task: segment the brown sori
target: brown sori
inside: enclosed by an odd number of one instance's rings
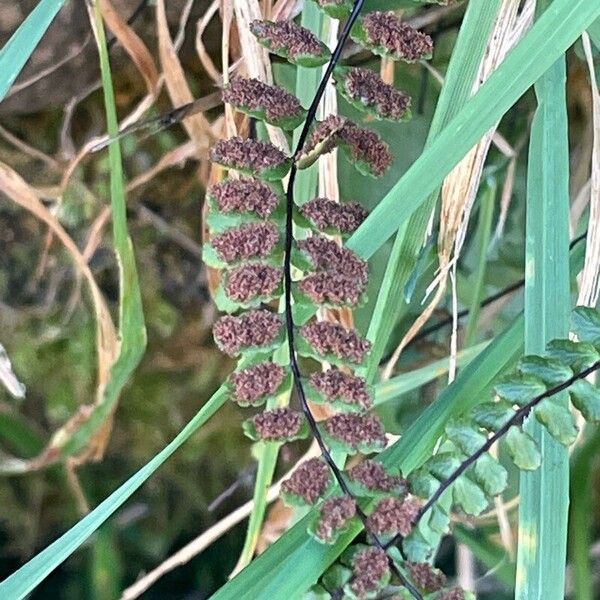
[[[412,528],[412,523],[418,514],[420,506],[418,501],[414,496],[408,495],[403,498],[391,497],[387,497],[379,501],[370,515],[367,520],[367,526],[370,531],[377,535],[386,534],[398,534],[405,536],[409,534]]]
[[[347,122],[346,118],[336,115],[330,115],[324,120],[318,123],[314,128],[310,136],[302,150],[302,154],[308,154],[315,150],[317,146],[322,145],[321,152],[325,154],[335,149],[340,141],[339,135],[341,131],[345,126]]]
[[[411,575],[411,578],[418,587],[427,592],[432,592],[440,590],[446,584],[446,576],[440,571],[427,562],[417,562],[407,561],[406,565]]]
[[[371,346],[369,341],[361,337],[353,330],[347,329],[340,325],[328,322],[319,322],[313,321],[301,327],[300,331],[302,335],[319,354],[324,355],[331,353],[340,359],[347,360],[353,363],[361,363]]]
[[[302,55],[321,55],[323,51],[323,46],[317,37],[309,30],[301,26],[290,20],[276,21],[278,22],[255,20],[250,24],[250,28],[253,34],[258,38],[262,40],[268,41],[270,49],[274,52],[279,52],[285,50],[292,59]]]
[[[399,16],[391,11],[376,11],[366,15],[362,22],[368,42],[376,46],[383,46],[397,58],[408,61],[413,61],[430,55],[433,51],[433,40],[427,35],[402,22]]]
[[[374,175],[378,176],[382,175],[392,162],[393,158],[388,145],[382,141],[378,134],[371,130],[359,126],[348,119],[335,115],[330,115],[323,121],[318,123],[302,151],[301,155],[308,155],[315,151],[316,147],[322,144],[321,153],[329,152],[342,143],[348,147],[354,160],[367,164]]]
[[[302,498],[307,504],[314,504],[326,491],[331,480],[331,474],[328,466],[320,458],[312,458],[300,464],[290,477],[282,483],[281,488],[282,492],[298,496]]]
[[[338,245],[334,240],[326,238],[322,236],[313,236],[298,242],[298,247],[309,255],[310,259],[316,270],[332,271],[366,284],[368,279],[368,263],[362,259],[351,250],[343,246]]]
[[[336,229],[343,233],[351,233],[356,230],[368,215],[367,211],[357,202],[339,203],[326,198],[316,198],[303,204],[300,208],[301,214],[311,221],[316,228],[323,230],[329,228]]]
[[[356,514],[356,504],[354,499],[348,495],[336,496],[327,499],[320,508],[320,517],[315,532],[318,537],[324,541],[331,541],[334,537],[335,533],[346,525]]]
[[[241,266],[229,272],[225,286],[225,290],[228,297],[234,301],[244,303],[255,299],[264,297],[266,298],[271,297],[281,283],[283,275],[282,269],[261,263],[254,263]]]
[[[401,477],[390,475],[380,461],[367,459],[353,467],[348,472],[348,476],[351,480],[360,484],[369,490],[383,492],[390,492],[397,489],[400,493],[407,488],[406,480]]]
[[[433,41],[429,36],[402,22],[400,18],[393,11],[375,11],[366,15],[362,21],[362,25],[366,34],[369,43],[386,48],[396,58],[408,61],[414,61],[431,55],[433,51]]]
[[[296,96],[277,86],[269,85],[255,78],[247,78],[237,77],[222,92],[223,101],[238,107],[246,107],[251,110],[264,110],[267,120],[275,120],[282,117],[300,115],[303,110]]]
[[[348,121],[344,128],[340,131],[340,135],[343,140],[349,147],[354,160],[368,164],[372,173],[376,176],[382,175],[392,163],[393,157],[387,144],[383,142],[377,133],[371,130],[361,127],[350,121]]]
[[[325,421],[324,426],[325,431],[332,437],[342,441],[346,444],[355,449],[359,449],[363,444],[375,444],[384,446],[386,442],[385,430],[379,418],[372,414],[338,413]]]
[[[249,311],[238,316],[225,315],[216,322],[213,328],[213,334],[216,342],[222,351],[231,356],[236,356],[244,347],[257,347],[269,344],[275,340],[281,332],[283,324],[281,320],[276,314],[264,309],[258,309]]]
[[[389,119],[401,119],[410,106],[410,97],[393,86],[385,83],[375,72],[364,68],[351,68],[344,74],[344,87],[349,97],[375,110],[380,116]]]
[[[317,304],[328,304],[334,306],[338,306],[345,305],[354,306],[358,304],[366,286],[356,279],[348,277],[344,275],[332,272],[320,272],[306,277],[299,283],[299,287],[303,293],[311,299]]]
[[[387,554],[383,549],[376,547],[368,547],[357,552],[352,559],[353,579],[351,585],[351,589],[358,598],[362,598],[370,592],[378,591],[381,586],[381,581],[389,571],[389,560]]]
[[[365,410],[371,409],[372,403],[364,378],[358,376],[345,373],[335,367],[323,372],[313,373],[309,379],[310,383],[326,398],[331,401],[342,399],[347,402],[358,405]]]
[[[245,139],[237,136],[224,140],[220,140],[210,149],[210,157],[213,162],[219,163],[234,169],[238,168],[249,169],[256,171],[284,164],[287,159],[286,155],[279,149],[269,142],[252,139]]]
[[[258,435],[265,440],[277,440],[294,437],[298,434],[304,421],[304,417],[302,413],[286,407],[261,412],[253,417],[252,421]]]
[[[285,372],[282,366],[272,362],[268,361],[256,364],[242,370],[235,372],[231,375],[231,380],[233,384],[233,399],[242,402],[254,402],[264,397],[274,394],[281,384],[285,376]]]
[[[214,237],[211,242],[220,258],[228,263],[241,259],[256,258],[263,258],[269,255],[279,241],[279,232],[276,225],[271,222],[260,222],[258,223],[245,223],[235,228],[230,229]]]
[[[251,212],[262,218],[266,218],[272,214],[279,201],[277,194],[266,184],[257,179],[244,177],[237,179],[227,179],[213,186],[210,191],[210,195],[214,198],[219,210],[225,213],[238,212]]]

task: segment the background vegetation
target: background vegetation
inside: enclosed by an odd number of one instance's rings
[[[119,488],[119,492],[5,586],[9,598],[20,597],[47,576],[31,597],[118,599],[139,578],[208,530],[180,566],[156,580],[143,598],[208,598],[227,581],[243,547],[247,522],[241,518],[220,538],[211,527],[231,525],[233,512],[252,497],[258,464],[240,425],[245,416],[217,390],[233,366],[212,345],[214,272],[204,270],[201,258],[203,194],[215,176],[206,159],[209,146],[225,134],[228,118],[214,93],[222,82],[221,39],[229,40],[232,67],[243,72],[255,56],[240,34],[245,19],[259,4],[265,15],[290,15],[303,7],[302,22],[323,34],[328,26],[310,2],[155,2],[76,3],[0,1],[0,115],[0,340],[25,391],[0,389],[0,579],[11,574]],[[370,302],[354,314],[356,326],[376,341],[376,356],[392,379],[378,386],[379,411],[389,432],[407,434],[392,451],[406,469],[419,464],[431,451],[448,415],[488,394],[491,380],[526,351],[540,351],[547,339],[565,334],[569,302],[597,303],[598,280],[600,99],[589,75],[598,73],[599,9],[587,0],[537,2],[537,13],[547,12],[532,30],[535,2],[480,1],[442,6],[395,0],[366,0],[374,8],[396,8],[436,40],[432,65],[416,64],[396,70],[395,84],[413,96],[413,120],[399,125],[370,124],[390,143],[396,160],[386,176],[376,181],[357,176],[342,156],[337,163],[340,194],[377,209],[381,226],[359,231],[350,245],[371,260]],[[518,518],[541,509],[518,498],[518,472],[511,471],[511,488],[487,515],[477,520],[456,517],[453,538],[443,540],[437,563],[484,598],[513,598]],[[584,429],[571,458],[571,539],[567,585],[569,596],[584,599],[597,595],[597,431]],[[283,539],[276,560],[266,555],[218,596],[274,599],[307,587],[339,552],[310,545],[297,525]],[[445,280],[428,324],[444,321],[457,308],[471,310],[458,327],[449,324],[426,333],[423,299],[440,266],[448,266],[463,234],[454,276]],[[154,121],[106,147],[105,135],[115,136],[119,124],[143,123],[200,97],[199,112],[168,128]],[[276,502],[263,523],[255,511],[253,521],[261,552],[290,525],[293,516]],[[278,61],[273,72],[279,84],[304,92],[307,105],[316,82]],[[483,171],[465,164],[448,176],[457,162],[496,122],[501,122],[490,148],[479,145]],[[280,453],[274,480],[289,470],[307,448],[301,446]],[[442,223],[434,218],[432,239],[420,250],[443,178]],[[527,303],[519,285],[533,259],[540,265],[541,280],[529,280]],[[347,60],[393,72],[349,45]],[[487,86],[468,102],[476,75],[497,70]],[[387,360],[413,327],[417,337],[386,370]],[[549,512],[570,493],[546,494]],[[504,35],[507,46],[488,40],[491,29]],[[574,244],[568,257],[566,243],[587,233],[587,243]],[[493,303],[481,303],[510,286],[512,290]],[[511,43],[520,43],[503,65],[500,61]],[[350,107],[340,101],[339,112],[357,118]],[[103,40],[101,15],[108,26],[108,44]],[[563,67],[567,74],[566,96],[561,96]],[[183,436],[162,451],[186,425]],[[398,237],[382,243],[401,227]]]

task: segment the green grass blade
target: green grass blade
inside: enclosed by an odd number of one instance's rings
[[[242,568],[249,564],[254,555],[262,526],[267,505],[267,494],[272,482],[281,445],[282,444],[271,442],[260,443],[258,450],[258,466],[253,495],[254,505],[249,518],[244,545],[237,566],[238,568]],[[268,408],[274,408],[274,406]]]
[[[477,263],[472,284],[472,298],[469,311],[469,318],[465,332],[464,345],[471,345],[475,337],[480,309],[484,293],[484,284],[487,262],[487,257],[491,234],[492,224],[497,188],[497,184],[494,178],[490,177],[487,181],[480,202],[480,211],[476,237],[475,241],[477,254]]]
[[[404,289],[415,267],[425,236],[431,213],[437,201],[439,191],[437,185],[435,190],[398,231],[392,248],[367,335],[373,344],[368,367],[367,378],[373,381],[393,327],[406,305],[404,298]],[[471,95],[473,87],[501,1],[493,0],[487,2],[473,2],[468,5],[451,58],[430,129],[426,146],[427,149],[442,130],[464,105]],[[409,203],[415,200],[409,195]]]
[[[508,55],[499,67],[444,129],[432,144],[395,185],[350,239],[348,246],[365,258],[370,257],[415,211],[441,183],[443,179],[476,143],[508,110],[539,77],[543,75],[588,26],[600,15],[600,3],[587,0],[556,0]]]
[[[172,455],[178,448],[224,404],[228,396],[225,388],[221,387],[176,437],[164,449],[116,490],[92,511],[69,530],[0,584],[0,596],[14,600],[21,599],[43,581],[52,571],[72,554]]]
[[[519,316],[509,328],[496,338],[474,359],[461,371],[454,382],[444,390],[434,402],[429,405],[399,440],[386,453],[394,464],[401,464],[403,473],[410,472],[422,464],[431,454],[439,437],[443,434],[445,425],[452,416],[466,412],[476,405],[489,399],[489,393],[493,380],[506,369],[513,365],[522,353],[523,317]]]
[[[0,101],[2,101],[56,15],[66,0],[41,0],[0,51]]]
[[[573,572],[574,591],[573,596],[576,600],[595,600],[594,588],[595,584],[590,561],[590,550],[593,541],[592,536],[591,519],[594,513],[595,479],[594,475],[600,450],[600,430],[596,429],[588,432],[590,436],[583,445],[579,446],[573,456],[571,476],[571,497],[569,535],[569,550]]]
[[[424,367],[407,372],[380,383],[375,386],[375,395],[374,404],[377,406],[394,400],[401,395],[419,388],[428,383],[447,374],[449,367],[449,356],[433,362]],[[488,343],[486,342],[464,349],[457,353],[457,367],[463,367],[467,365],[484,350]]]
[[[110,174],[110,183],[114,249],[118,259],[120,292],[119,301],[119,353],[111,369],[110,376],[101,400],[94,408],[89,418],[78,427],[61,445],[60,449],[63,456],[75,455],[86,446],[89,440],[105,422],[117,403],[121,391],[144,354],[146,343],[146,334],[140,289],[132,243],[128,233],[124,184],[120,144],[118,137],[118,125],[108,52],[100,13],[95,2],[96,9],[95,22],[106,113],[108,135],[114,140],[108,147]]]
[[[528,165],[526,234],[525,331],[525,353],[543,354],[548,340],[567,337],[569,329],[570,299],[569,253],[569,189],[568,122],[566,102],[566,59],[562,55],[535,84],[538,105],[532,125]],[[548,434],[545,428],[534,419],[530,419],[524,427],[537,442],[544,460],[537,471],[520,474],[519,533],[515,597],[519,599],[543,598],[547,600],[562,600],[564,596],[569,490],[568,450]],[[563,393],[555,402],[567,403],[567,395]],[[537,7],[549,5],[547,0]],[[551,8],[547,8],[540,22]]]

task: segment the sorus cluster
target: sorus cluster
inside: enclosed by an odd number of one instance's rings
[[[442,589],[444,577],[426,562],[407,562],[401,574],[380,540],[409,535],[422,503],[399,473],[389,473],[379,461],[363,456],[384,450],[387,438],[382,422],[373,411],[373,394],[362,373],[372,345],[356,331],[334,321],[338,309],[358,307],[367,297],[368,263],[342,244],[368,217],[364,206],[355,200],[339,202],[319,196],[297,207],[290,193],[285,194],[287,173],[310,166],[322,155],[339,147],[362,174],[381,177],[394,161],[388,145],[373,131],[335,113],[314,124],[292,156],[265,139],[235,137],[217,142],[210,151],[211,161],[222,166],[228,175],[208,191],[209,213],[207,219],[210,237],[205,246],[205,262],[221,271],[221,282],[214,297],[220,309],[228,313],[215,323],[214,337],[221,350],[240,360],[228,383],[231,398],[242,407],[265,407],[243,424],[251,439],[281,443],[315,435],[327,452],[300,464],[281,487],[282,498],[291,505],[315,506],[316,512],[309,532],[322,543],[333,543],[350,524],[360,518],[373,545],[353,545],[344,592],[350,598],[372,598],[393,579],[399,590],[405,584],[429,592]],[[242,113],[289,132],[305,122],[307,110],[290,91],[252,78],[236,77],[223,89],[223,100]],[[383,81],[374,70],[336,65],[333,80],[340,95],[372,118],[399,121],[410,117],[410,96]],[[376,12],[361,17],[351,32],[354,39],[376,53],[408,61],[430,56],[433,47],[429,37],[400,22],[394,13]],[[292,21],[254,21],[250,28],[260,44],[295,65],[315,67],[330,61],[331,51],[311,32]],[[353,3],[348,0],[318,0],[317,4],[331,16],[347,18]],[[335,467],[330,456],[335,449],[357,457],[348,472]],[[290,352],[309,372],[293,381],[289,366]],[[310,407],[315,404],[327,405],[329,417],[317,424]],[[296,324],[292,311],[301,306],[307,316]],[[321,321],[314,316],[319,308],[327,307],[329,318]],[[307,368],[310,359],[322,368]],[[293,382],[300,397],[292,395]],[[292,326],[293,339],[285,325]]]

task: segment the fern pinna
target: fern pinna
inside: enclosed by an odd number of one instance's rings
[[[371,342],[338,323],[315,318],[318,308],[352,308],[364,301],[369,269],[366,262],[339,243],[360,226],[367,214],[359,202],[315,198],[299,206],[293,201],[296,172],[311,165],[323,154],[339,147],[365,176],[381,176],[392,161],[389,149],[376,133],[336,114],[314,123],[317,107],[332,75],[339,94],[373,118],[399,120],[410,117],[410,98],[365,68],[339,66],[343,46],[348,36],[374,53],[395,60],[414,61],[432,56],[432,39],[403,23],[392,11],[361,14],[362,0],[315,0],[328,15],[346,21],[334,53],[311,32],[291,21],[251,23],[252,34],[271,52],[305,68],[327,65],[314,101],[306,110],[292,93],[260,81],[238,77],[225,88],[222,98],[240,112],[287,131],[303,126],[291,157],[268,141],[236,137],[218,142],[211,150],[211,159],[229,171],[228,177],[208,190],[210,240],[205,246],[205,262],[224,271],[214,299],[225,313],[214,326],[215,341],[224,352],[240,359],[228,382],[231,398],[242,407],[266,407],[244,423],[245,433],[254,440],[281,443],[314,436],[322,456],[302,463],[282,486],[282,499],[294,506],[313,506],[315,517],[309,532],[322,543],[331,544],[356,519],[366,531],[365,543],[350,546],[314,587],[310,597],[355,598],[429,598],[457,600],[471,596],[462,589],[448,587],[445,575],[431,565],[439,538],[448,531],[452,508],[477,516],[488,507],[490,498],[502,492],[507,482],[507,471],[488,451],[502,437],[512,461],[521,469],[536,469],[542,460],[534,442],[520,426],[531,413],[563,444],[573,443],[578,431],[571,411],[551,397],[568,389],[573,405],[588,421],[600,422],[600,392],[585,377],[600,367],[600,314],[588,308],[575,310],[573,332],[578,339],[551,342],[545,357],[523,357],[516,370],[497,383],[494,398],[449,423],[434,455],[406,477],[385,462],[368,457],[344,471],[344,456],[377,454],[387,446],[383,424],[373,410],[372,391],[363,376]],[[301,371],[299,357],[319,362],[323,368],[307,376]],[[334,414],[318,423],[311,406],[324,403]]]

